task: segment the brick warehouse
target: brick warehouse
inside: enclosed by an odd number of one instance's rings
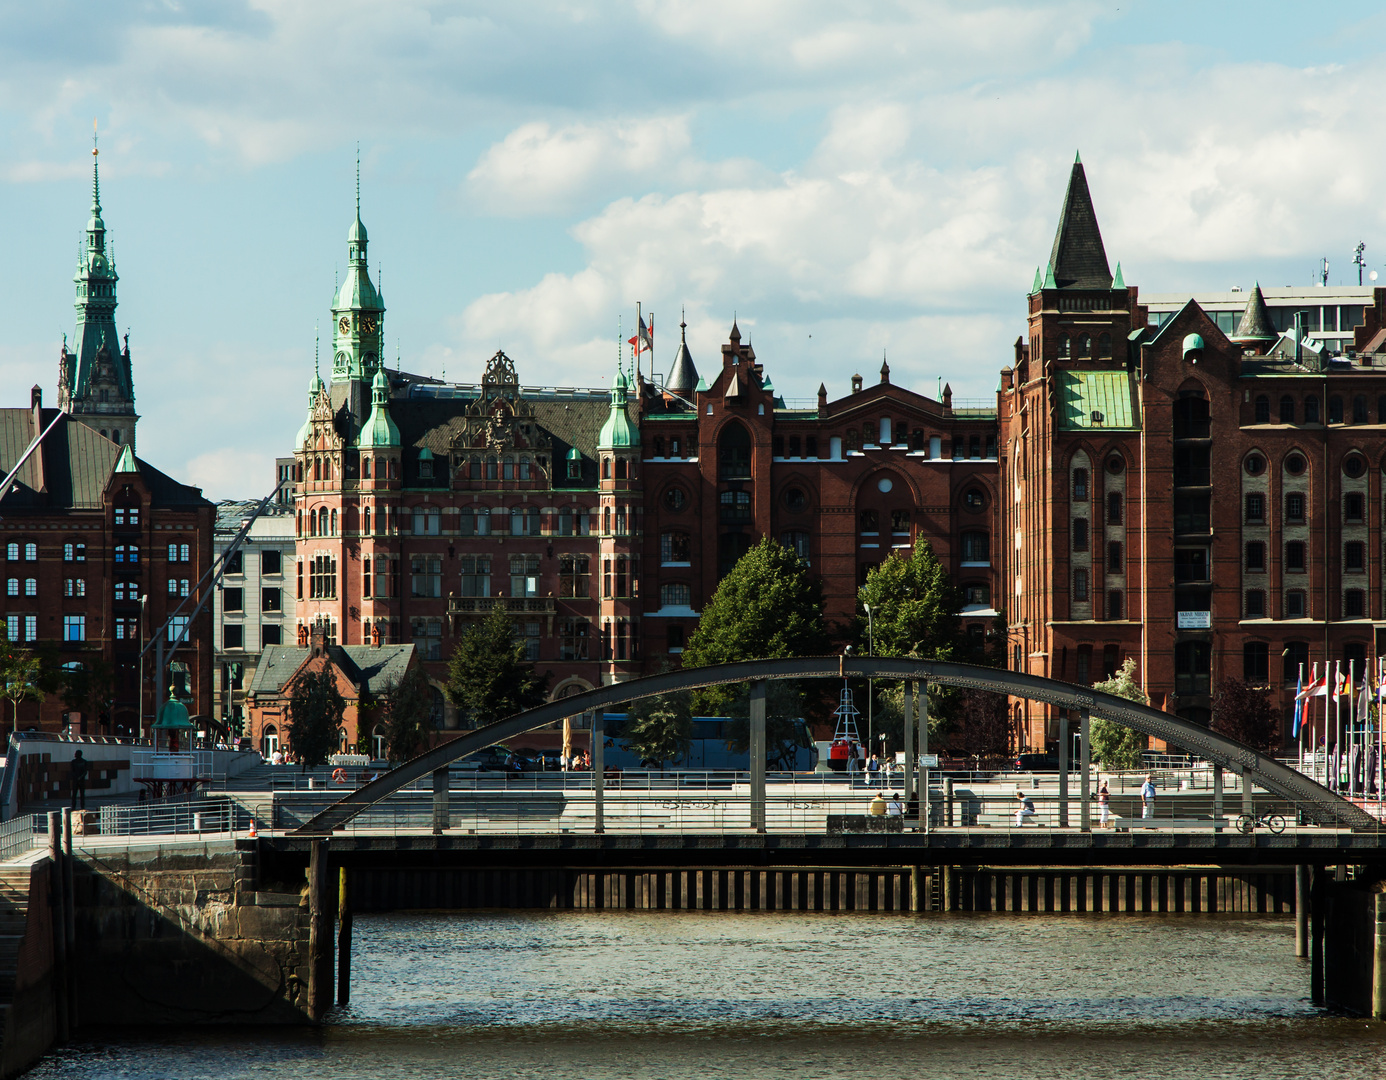
[[[1105,677],[1130,655],[1155,706],[1206,723],[1218,681],[1229,676],[1272,685],[1288,718],[1300,664],[1361,660],[1386,650],[1381,574],[1386,453],[1386,366],[1382,289],[1374,290],[1354,331],[1354,347],[1338,358],[1274,331],[1259,288],[1252,291],[1239,325],[1228,335],[1192,300],[1157,329],[1150,325],[1136,290],[1110,271],[1081,162],[1074,164],[1050,260],[1028,298],[1028,335],[1017,342],[1014,367],[1003,368],[998,407],[1003,499],[998,532],[1014,540],[1003,548],[1012,668],[1081,683]],[[1023,742],[1037,747],[1057,737],[1057,718],[1035,706],[1016,706]]]

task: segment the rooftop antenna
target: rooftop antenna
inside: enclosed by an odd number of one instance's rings
[[[1365,243],[1360,241],[1356,246],[1354,262],[1358,268],[1359,282],[1360,287],[1363,283],[1363,274],[1365,263],[1364,257]]]
[[[319,321],[315,318],[315,375],[320,381],[320,330]]]
[[[1326,287],[1329,275],[1329,261],[1327,257],[1321,258],[1320,276],[1320,285]]]

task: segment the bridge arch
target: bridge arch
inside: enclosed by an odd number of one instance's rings
[[[1097,690],[1025,673],[968,664],[914,659],[830,656],[749,661],[668,672],[598,688],[543,705],[496,722],[431,749],[344,796],[294,831],[300,835],[323,835],[343,826],[352,817],[416,780],[489,745],[581,713],[606,709],[654,695],[745,682],[849,677],[922,681],[1005,694],[1068,709],[1087,709],[1090,714],[1129,727],[1247,777],[1271,793],[1290,801],[1312,820],[1361,828],[1377,828],[1377,820],[1360,808],[1306,776],[1249,747],[1189,720]]]

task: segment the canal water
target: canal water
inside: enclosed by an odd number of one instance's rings
[[[1142,916],[882,915],[510,911],[357,917],[351,1005],[319,1032],[235,1029],[176,1032],[104,1032],[56,1051],[29,1075],[42,1080],[224,1080],[289,1078],[581,1080],[756,1078],[911,1080],[916,1077],[1024,1080],[1043,1078],[1379,1077],[1386,1069],[1386,1026],[1325,1014],[1308,1002],[1308,965],[1294,958],[1290,920]]]

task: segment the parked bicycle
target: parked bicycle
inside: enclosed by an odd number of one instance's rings
[[[1286,823],[1282,815],[1272,812],[1268,812],[1260,815],[1242,814],[1237,820],[1236,826],[1239,832],[1245,835],[1250,835],[1257,827],[1265,827],[1275,834],[1283,832]]]

